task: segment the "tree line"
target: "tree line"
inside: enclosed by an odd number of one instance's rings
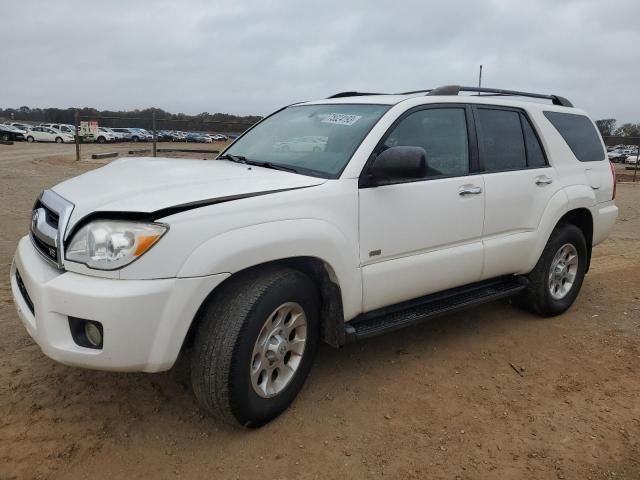
[[[31,108],[27,106],[16,108],[0,108],[0,117],[8,120],[44,123],[57,123],[74,124],[77,111],[80,121],[97,121],[100,126],[111,127],[132,127],[152,129],[153,113],[156,117],[156,126],[158,130],[210,131],[223,132],[242,132],[261,119],[261,116],[240,116],[223,113],[216,113],[212,114],[205,112],[195,115],[189,115],[181,113],[174,114],[158,108],[138,109],[127,111],[98,110],[94,108]]]
[[[626,137],[640,137],[640,123],[635,124],[633,123],[625,123],[617,127],[617,123],[616,119],[611,118],[609,119],[604,119],[596,120],[595,123],[600,132],[603,137],[613,136]]]

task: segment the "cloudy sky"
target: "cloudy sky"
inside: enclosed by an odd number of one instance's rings
[[[614,117],[621,121],[640,122],[640,66],[638,54],[640,43],[640,0],[596,0],[468,1],[382,0],[184,1],[103,1],[3,1],[0,16],[0,107],[38,106],[92,106],[103,109],[129,109],[156,106],[175,113],[225,112],[239,114],[265,114],[284,104],[321,97],[343,90],[402,91],[448,84],[476,84],[478,65],[484,64],[483,86],[562,94],[596,118]]]

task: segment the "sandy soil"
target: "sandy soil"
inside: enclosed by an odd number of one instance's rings
[[[428,324],[336,350],[322,346],[308,382],[292,408],[280,418],[256,432],[230,428],[202,415],[195,403],[188,381],[188,363],[182,358],[173,370],[162,374],[124,374],[80,370],[56,364],[43,355],[21,326],[10,297],[8,273],[15,244],[27,230],[29,211],[36,195],[47,186],[100,165],[96,162],[73,162],[73,146],[23,144],[0,148],[0,382],[0,479],[29,478],[71,479],[156,478],[256,478],[541,479],[640,479],[640,239],[640,185],[618,185],[620,218],[610,239],[595,249],[593,263],[576,305],[566,315],[544,320],[499,302],[434,321]],[[90,145],[84,153],[114,148]]]

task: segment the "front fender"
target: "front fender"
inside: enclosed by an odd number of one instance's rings
[[[209,275],[215,273],[234,273],[256,265],[287,258],[305,256],[317,258],[327,263],[335,274],[341,290],[345,319],[353,318],[361,312],[362,286],[358,259],[357,244],[348,240],[339,229],[326,221],[315,219],[294,219],[277,221],[253,225],[225,232],[206,241],[193,251],[179,271],[178,277],[189,277]]]

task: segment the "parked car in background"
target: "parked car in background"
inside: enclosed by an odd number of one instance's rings
[[[211,137],[214,141],[224,141],[228,139],[225,135],[219,134],[212,134]]]
[[[135,142],[143,141],[144,142],[153,140],[153,135],[145,129],[137,128],[128,128],[131,132],[131,140]]]
[[[208,135],[197,132],[191,132],[186,135],[186,141],[190,142],[201,143],[211,143],[212,139]]]
[[[99,127],[99,130],[104,130],[114,137],[115,138],[115,142],[121,142],[125,140],[125,136],[123,133],[115,131],[114,129],[107,127]]]
[[[622,151],[624,150],[613,150],[608,152],[607,151],[607,156],[610,161],[615,162],[619,162],[624,161],[627,157],[627,155]]]
[[[3,125],[8,125],[13,127],[23,132],[26,132],[30,127],[31,129],[31,125],[23,124],[25,123],[13,122],[8,121],[3,123],[5,124]]]
[[[53,129],[61,132],[66,134],[75,135],[76,130],[74,125],[69,124],[53,123],[44,123],[39,125],[41,127],[45,127]]]
[[[180,140],[180,137],[177,132],[169,130],[161,130],[157,132],[157,137],[159,141],[171,141],[171,142]]]
[[[36,126],[27,131],[26,136],[26,140],[29,142],[44,142],[67,143],[72,143],[76,141],[74,135],[68,133],[64,133],[59,130],[57,130],[43,126]]]
[[[172,137],[171,132],[167,130],[158,130],[156,133],[157,141],[171,141]],[[153,136],[153,132],[151,132],[152,134]]]
[[[98,131],[95,135],[95,141],[98,143],[112,143],[118,141],[116,134],[109,129],[105,127],[98,127]]]
[[[132,132],[127,128],[122,128],[118,127],[120,128],[112,128],[111,130],[116,133],[120,135],[121,135],[123,141],[130,141],[132,138]]]
[[[5,141],[20,141],[25,140],[25,134],[26,132],[18,128],[11,125],[6,124],[2,124],[0,127],[0,140]]]

